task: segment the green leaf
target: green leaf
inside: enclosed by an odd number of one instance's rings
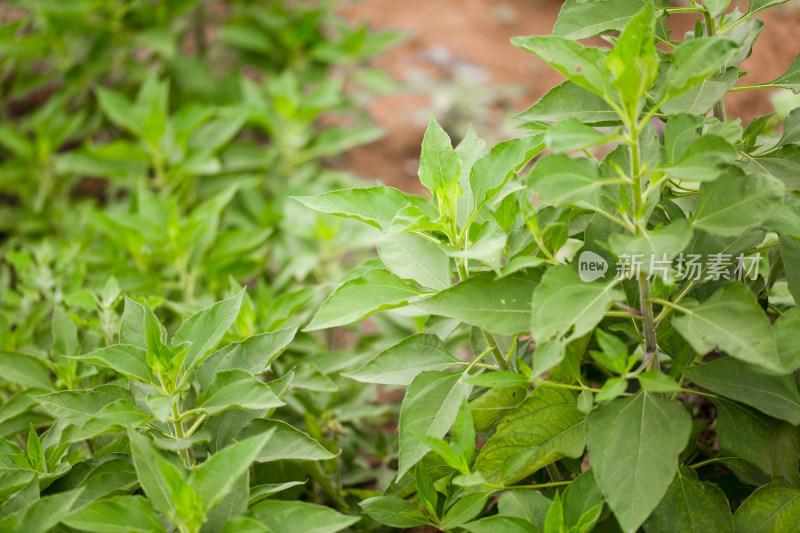
[[[87,354],[76,356],[75,358],[87,362],[112,369],[126,377],[143,383],[152,384],[156,383],[148,364],[145,349],[129,344],[115,344],[94,351]]]
[[[345,189],[329,192],[314,196],[292,197],[297,201],[310,208],[320,212],[355,219],[385,231],[389,229],[394,218],[403,209],[409,207],[416,207],[424,210],[426,202],[422,198],[412,197],[391,187],[375,186],[376,187]]]
[[[761,487],[754,492],[743,502],[734,515],[734,533],[759,533],[792,531],[800,521],[800,489],[785,486],[779,480],[768,485]]]
[[[160,533],[165,531],[149,500],[141,496],[124,495],[96,501],[72,513],[61,521],[69,527],[85,531],[101,533]]]
[[[609,95],[608,78],[604,67],[605,55],[599,48],[588,48],[571,40],[556,36],[533,36],[531,37],[515,37],[510,41],[516,46],[533,53],[546,62],[570,81],[581,87],[601,96]],[[636,9],[637,13],[641,8],[641,4]]]
[[[492,515],[459,526],[472,533],[495,533],[499,532],[506,533],[529,533],[538,531],[538,529],[533,529],[534,527],[532,523],[520,517],[500,515]]]
[[[339,286],[325,301],[310,323],[303,330],[310,331],[344,325],[358,321],[378,311],[392,309],[406,305],[409,299],[419,296],[422,292],[406,284],[398,277],[387,270],[379,269],[374,269]]]
[[[72,438],[73,441],[84,440],[94,437],[111,429],[123,429],[127,426],[133,427],[137,427],[151,420],[152,417],[127,400],[117,400],[104,406],[87,420],[81,424],[80,428]]]
[[[272,437],[276,430],[272,429],[228,446],[214,454],[192,472],[189,478],[189,484],[196,490],[205,510],[209,510],[216,506],[233,488],[238,478],[247,472],[251,464],[259,455],[262,449]]]
[[[133,345],[141,349],[146,350],[147,346],[145,335],[145,325],[147,312],[152,313],[149,309],[146,311],[144,306],[124,295],[124,311],[121,320],[119,336],[119,343]]]
[[[613,49],[609,52],[606,66],[615,78],[611,86],[619,92],[624,107],[633,110],[637,110],[641,99],[656,79],[658,75],[659,63],[656,53],[655,44],[655,26],[656,18],[654,10],[650,4],[646,4],[627,24],[617,40]]]
[[[669,533],[675,531],[691,533],[720,532],[728,532],[732,531],[733,519],[729,504],[725,495],[719,487],[713,483],[698,481],[696,473],[689,468],[681,468],[664,497],[643,526],[647,533]]]
[[[688,368],[684,372],[685,376],[697,384],[713,392],[746,404],[776,418],[788,421],[794,425],[800,425],[800,394],[792,376],[773,376],[764,374],[757,368],[729,357],[715,360],[709,363]]]
[[[416,433],[427,435],[439,439],[445,435],[455,420],[462,402],[469,390],[469,386],[461,380],[461,375],[457,373],[434,371],[427,371],[417,375],[409,386],[401,407],[399,423],[399,438],[400,444],[398,474],[398,480],[428,452],[427,446],[417,438]]]
[[[538,204],[571,205],[586,209],[595,209],[599,204],[599,191],[606,184],[598,175],[599,170],[596,163],[590,159],[581,157],[571,158],[564,154],[550,154],[538,160],[532,171],[522,180],[536,195]]]
[[[506,371],[500,371],[481,374],[469,377],[465,379],[468,383],[482,387],[513,388],[522,386],[523,387],[528,386],[528,378],[523,375],[514,372]]]
[[[472,493],[466,495],[455,501],[450,508],[446,511],[441,523],[441,527],[446,530],[452,529],[458,527],[471,520],[482,511],[490,494],[486,493]]]
[[[425,187],[437,194],[441,195],[450,183],[458,178],[460,170],[460,161],[453,147],[449,136],[441,127],[432,115],[423,139],[419,170],[418,174],[421,182]]]
[[[750,0],[748,7],[747,13],[751,15],[773,6],[779,5],[785,3],[790,0]]]
[[[781,477],[794,487],[800,485],[800,478],[798,460],[800,456],[800,437],[796,428],[786,422],[775,419],[721,398],[717,398],[713,401],[717,409],[717,417],[715,429],[721,447],[732,452],[755,465],[772,478]]]
[[[722,67],[735,55],[739,48],[738,43],[734,40],[717,37],[701,37],[682,43],[672,55],[670,67],[666,74],[666,80],[661,93],[668,98],[673,98],[687,91],[700,83]]]
[[[645,230],[638,235],[622,234],[611,234],[608,239],[610,247],[619,258],[623,253],[632,257],[638,255],[643,259],[640,271],[651,272],[658,268],[659,261],[662,266],[665,259],[669,261],[673,259],[689,245],[692,239],[692,226],[684,219],[677,219],[670,224],[658,230]]]
[[[696,182],[703,182],[716,180],[725,170],[725,166],[735,161],[738,155],[737,150],[723,138],[715,135],[708,134],[694,140],[671,165],[662,170],[672,179]]]
[[[10,496],[17,493],[28,485],[32,481],[34,477],[37,477],[37,473],[32,470],[27,470],[19,468],[10,469],[6,468],[0,468],[0,499],[5,500]]]
[[[436,290],[442,290],[450,287],[451,273],[450,260],[442,250],[440,246],[419,235],[406,233],[386,237],[378,243],[378,252],[381,259],[391,273],[402,279],[413,281],[424,287]]]
[[[270,365],[286,348],[295,336],[297,331],[297,326],[255,335],[242,341],[229,344],[211,354],[199,367],[197,371],[197,378],[202,389],[207,389],[217,373],[229,370],[242,370],[254,375],[258,375],[267,370]]]
[[[794,143],[800,143],[800,108],[796,108],[790,112],[790,114],[785,118],[783,126],[783,133],[776,146],[781,146]]]
[[[285,405],[274,393],[269,385],[256,378],[246,371],[234,369],[216,374],[204,397],[190,412],[203,413],[212,416],[230,409],[248,409],[259,410],[277,407]]]
[[[730,237],[738,236],[747,230],[767,221],[783,203],[784,185],[774,178],[764,175],[749,175],[737,167],[730,167],[725,175],[715,181],[702,183],[693,220],[694,226],[711,234]]]
[[[417,463],[415,468],[414,477],[417,491],[424,507],[431,515],[436,516],[437,511],[438,495],[430,476],[426,469],[421,463]]]
[[[746,172],[750,174],[765,174],[780,181],[788,190],[795,191],[800,190],[800,145],[786,145],[773,152],[764,155],[760,155],[749,157],[743,167]]]
[[[621,292],[611,283],[604,285],[596,283],[588,283],[581,281],[576,272],[570,266],[557,266],[548,270],[534,293],[531,304],[533,311],[530,329],[532,335],[537,343],[544,343],[553,338],[562,339],[566,342],[579,338],[593,329],[601,320],[612,301],[623,299]]]
[[[509,485],[529,475],[539,469],[565,456],[578,457],[584,450],[584,414],[577,410],[575,394],[571,391],[554,387],[549,387],[545,384],[539,387],[518,407],[509,413],[499,424],[497,430],[484,445],[475,463],[474,469],[482,474],[491,483]]]
[[[800,367],[800,343],[797,342],[797,331],[800,331],[800,307],[794,307],[788,311],[773,324],[773,333],[775,340],[781,367],[792,373]]]
[[[498,510],[499,514],[504,515],[520,517],[534,524],[539,531],[543,531],[547,512],[551,504],[551,500],[546,497],[540,492],[526,489],[506,490],[500,496],[498,500]]]
[[[564,516],[563,504],[559,493],[556,492],[552,503],[546,516],[545,523],[545,532],[562,533],[566,533],[567,529]]]
[[[162,474],[158,466],[160,461],[164,461],[148,437],[130,428],[128,433],[134,465],[142,488],[155,509],[165,514],[169,514],[173,508],[172,491],[168,482]]]
[[[77,331],[74,323],[69,317],[60,304],[53,307],[52,332],[54,341],[53,346],[54,352],[59,355],[70,356],[74,355],[78,352],[80,345],[77,335]]]
[[[653,393],[675,393],[680,391],[680,386],[668,376],[658,371],[648,371],[638,375],[637,378],[641,386],[645,391]]]
[[[26,387],[43,390],[51,390],[53,387],[48,366],[40,359],[32,355],[1,350],[0,353],[0,379],[5,382],[17,384]]]
[[[467,209],[469,215],[483,207],[502,187],[508,180],[509,176],[528,162],[544,148],[544,143],[541,135],[534,135],[506,141],[499,143],[486,155],[473,164],[469,178],[469,199]]]
[[[361,517],[343,515],[326,506],[297,501],[266,500],[257,504],[251,509],[250,514],[273,531],[284,531],[287,524],[291,524],[291,529],[305,533],[335,533],[345,529],[359,521]]]
[[[261,463],[282,460],[304,460],[319,461],[331,459],[337,457],[307,434],[282,421],[277,420],[255,419],[242,429],[238,436],[240,440],[274,430],[272,436],[254,460]]]
[[[571,82],[567,81],[550,90],[538,101],[528,109],[518,114],[513,118],[535,122],[539,121],[550,122],[556,122],[571,118],[575,119],[586,125],[595,126],[605,126],[618,124],[620,120],[617,113],[599,96]],[[590,3],[586,1],[583,5]]]
[[[601,406],[589,415],[586,426],[586,435],[590,461],[598,485],[623,529],[627,531],[635,531],[650,514],[665,494],[672,482],[678,467],[677,457],[685,447],[691,430],[691,417],[679,401],[656,398],[645,392],[641,392],[635,396],[616,400]]]
[[[419,433],[414,435],[426,446],[444,460],[447,465],[457,471],[465,472],[469,472],[469,465],[464,463],[463,458],[456,453],[446,441]]]
[[[130,101],[120,94],[98,86],[95,91],[99,106],[102,111],[112,123],[138,136],[141,132],[142,117],[138,114],[136,109]]]
[[[57,418],[78,425],[82,425],[105,406],[120,399],[130,398],[130,393],[124,389],[111,385],[102,385],[92,389],[75,391],[61,391],[54,393],[34,396],[34,399],[38,402]]]
[[[250,488],[249,503],[250,505],[283,491],[293,487],[305,485],[306,481],[292,481],[283,483],[257,485]]]
[[[244,288],[236,294],[194,314],[184,321],[174,335],[171,341],[171,347],[175,347],[184,342],[192,342],[182,364],[182,371],[191,371],[204,360],[209,351],[213,349],[222,338],[227,330],[235,321],[240,309],[244,293]]]
[[[393,385],[409,385],[420,372],[431,370],[444,370],[453,366],[466,364],[452,355],[441,340],[435,335],[421,333],[408,337],[397,344],[385,350],[373,359],[357,370],[342,375],[366,383],[377,383]]]
[[[589,531],[599,516],[595,516],[596,509],[603,509],[603,499],[594,477],[593,471],[590,469],[578,475],[567,487],[563,494],[564,515],[567,526],[572,527],[591,522],[584,531]],[[588,519],[594,516],[594,521]]]
[[[496,280],[493,274],[487,272],[476,275],[428,298],[414,303],[415,306],[433,314],[458,319],[466,323],[494,333],[511,335],[528,330],[531,318],[531,310],[530,297],[538,281],[538,273],[534,272],[519,273]]]
[[[366,499],[360,502],[359,505],[367,516],[380,523],[391,527],[400,528],[413,528],[419,526],[425,526],[431,523],[424,513],[413,504],[400,498],[385,496],[380,496]]]
[[[549,127],[544,136],[547,147],[555,153],[573,152],[605,144],[611,141],[612,138],[603,134],[573,118],[567,118],[555,123],[550,129]]]
[[[563,4],[553,31],[553,35],[575,40],[581,39],[624,29],[635,15],[641,11],[643,2],[639,0],[617,0],[606,2],[567,0]]]
[[[83,489],[78,489],[44,497],[35,501],[21,509],[17,512],[4,517],[0,522],[0,531],[7,533],[46,533],[58,524],[70,511],[75,502],[79,497]]]
[[[785,73],[770,82],[760,85],[767,86],[778,87],[792,90],[795,94],[800,93],[800,55],[798,55]]]
[[[451,439],[450,446],[456,454],[462,457],[466,465],[471,464],[475,450],[475,443],[476,435],[473,421],[468,403],[465,398],[462,403],[454,422],[451,432]]]
[[[702,304],[695,306],[686,305],[681,309],[683,315],[672,320],[673,326],[692,346],[699,354],[704,354],[717,348],[742,361],[759,366],[769,373],[782,374],[789,373],[782,366],[778,355],[769,320],[748,286],[733,282],[725,285]]]

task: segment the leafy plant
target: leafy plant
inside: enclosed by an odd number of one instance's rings
[[[800,233],[796,175],[800,111],[788,114],[781,134],[770,134],[765,116],[745,127],[725,115],[723,99],[728,92],[765,88],[800,89],[797,64],[770,83],[738,85],[741,64],[764,26],[754,15],[777,2],[751,2],[746,12],[728,11],[726,1],[680,7],[634,0],[565,2],[551,36],[518,37],[512,43],[544,60],[567,79],[521,115],[526,134],[490,149],[470,130],[457,147],[433,118],[422,142],[419,177],[431,198],[412,197],[389,187],[346,189],[296,199],[319,212],[357,219],[380,230],[379,258],[356,271],[334,290],[305,329],[311,331],[349,324],[379,312],[405,307],[417,317],[418,331],[346,375],[361,382],[407,386],[399,418],[398,473],[385,492],[360,503],[365,513],[378,522],[401,529],[427,524],[444,531],[677,531],[784,531],[800,518],[792,502],[798,495],[800,396],[796,383],[800,281],[796,271]],[[667,16],[699,16],[695,30],[679,42],[667,31]],[[609,47],[586,47],[577,40],[602,35]],[[470,355],[460,357],[466,336]],[[486,503],[499,494],[496,511]],[[477,450],[476,434],[486,440]]]

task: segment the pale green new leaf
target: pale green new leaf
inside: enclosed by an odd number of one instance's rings
[[[442,193],[448,185],[458,178],[460,170],[460,161],[453,147],[449,136],[441,127],[432,115],[429,124],[422,141],[422,149],[420,159],[419,173],[420,182],[430,190],[438,194]]]
[[[678,456],[685,447],[691,431],[691,416],[678,400],[659,399],[645,392],[641,392],[635,396],[617,399],[599,407],[588,416],[586,427],[586,436],[590,462],[598,485],[624,531],[633,532],[641,525],[659,503],[671,484],[678,468]]]
[[[633,18],[642,8],[642,0],[585,1],[571,0],[566,0],[563,4],[553,31],[553,35],[575,40],[581,39],[624,29]]]
[[[642,271],[651,272],[651,257],[655,261],[672,260],[691,243],[692,233],[691,225],[684,219],[678,219],[660,230],[644,230],[639,235],[621,234],[613,234],[609,236],[609,243],[612,249],[617,255],[626,254],[631,256],[638,255],[643,259]]]
[[[662,94],[667,98],[674,98],[699,84],[727,63],[740,48],[736,41],[719,37],[701,37],[682,43],[672,55],[670,67],[666,75],[666,82],[662,89]]]
[[[540,159],[523,181],[536,195],[537,203],[544,204],[551,203],[558,206],[563,205],[572,205],[586,209],[596,209],[599,204],[599,192],[604,184],[604,180],[600,179],[598,165],[593,161],[584,157],[571,158],[563,154],[551,154]]]
[[[614,138],[605,135],[573,118],[566,118],[555,123],[551,128],[547,130],[544,136],[546,145],[552,152],[557,153],[572,152],[590,148],[610,142]]]
[[[9,383],[14,383],[26,387],[43,390],[52,390],[53,386],[50,375],[50,371],[47,365],[40,359],[32,355],[2,350],[0,350],[0,380]]]
[[[154,378],[147,362],[146,351],[140,347],[128,344],[116,344],[101,348],[87,354],[76,356],[75,358],[87,362],[112,369],[126,377],[145,383],[151,384],[155,383]]]

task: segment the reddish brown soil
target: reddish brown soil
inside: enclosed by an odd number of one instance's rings
[[[365,177],[379,179],[385,183],[412,192],[421,192],[416,173],[421,140],[430,111],[435,107],[435,83],[451,83],[455,72],[448,64],[470,65],[485,74],[485,82],[478,75],[474,84],[487,83],[486,93],[497,92],[497,98],[484,97],[475,113],[489,116],[475,128],[480,135],[496,141],[508,131],[497,125],[514,112],[523,110],[561,80],[560,76],[532,55],[512,46],[508,40],[515,35],[542,35],[550,33],[562,3],[556,0],[349,0],[342,2],[341,15],[354,22],[367,23],[374,29],[391,29],[407,31],[411,35],[407,41],[375,60],[374,65],[387,69],[397,80],[407,83],[410,89],[403,93],[375,98],[368,107],[376,121],[387,130],[387,136],[378,142],[352,151],[347,155],[346,167]],[[793,1],[761,15],[768,25],[755,47],[754,55],[742,65],[751,71],[741,83],[753,84],[770,80],[784,72],[800,50],[800,6]],[[728,96],[728,112],[731,117],[741,117],[746,124],[756,115],[770,112],[771,105],[764,91],[749,91]],[[671,16],[674,31],[683,32],[694,27],[694,15]],[[464,133],[462,125],[449,124],[444,116],[445,127],[454,138]],[[508,96],[507,83],[524,87],[521,96]],[[429,79],[428,85],[419,83],[420,77]]]

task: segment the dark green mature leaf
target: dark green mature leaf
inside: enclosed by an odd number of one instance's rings
[[[463,382],[459,373],[435,371],[426,371],[417,375],[409,386],[401,407],[399,423],[399,438],[400,444],[398,474],[398,480],[428,452],[428,447],[417,438],[416,434],[422,434],[441,439],[450,428],[456,417],[460,406],[471,386]]]
[[[800,239],[784,235],[779,236],[780,251],[784,266],[784,271],[790,294],[794,297],[797,302],[800,297],[800,262]]]
[[[366,499],[360,502],[359,505],[366,514],[371,518],[382,524],[397,528],[410,528],[421,526],[429,525],[430,521],[423,512],[412,503],[400,498],[385,496],[380,496]]]
[[[442,528],[449,530],[460,526],[474,518],[482,511],[490,494],[488,493],[472,493],[464,496],[455,501],[450,508],[446,511],[442,521]]]
[[[493,436],[489,439],[481,450],[474,467],[491,483],[509,485],[529,475],[539,469],[565,456],[578,457],[584,450],[584,415],[576,408],[576,395],[568,390],[541,385],[520,406],[503,418]]]
[[[406,305],[409,299],[419,296],[423,292],[410,286],[389,271],[381,269],[373,269],[356,278],[346,282],[335,290],[322,305],[310,324],[303,329],[309,331],[334,327],[356,322],[378,311],[392,309]]]
[[[493,388],[488,390],[483,394],[470,402],[470,406],[472,415],[477,430],[485,430],[491,426],[504,415],[511,411],[524,401],[528,391],[527,387],[503,388]]]
[[[96,501],[72,513],[61,521],[69,527],[85,531],[101,533],[160,533],[165,531],[149,500],[141,496],[124,495]]]
[[[285,530],[286,524],[291,524],[291,529],[305,533],[335,533],[349,527],[359,521],[362,517],[343,515],[326,506],[297,501],[265,500],[255,505],[250,512],[253,517],[260,521],[273,531],[277,532]]]
[[[4,350],[0,352],[0,379],[6,382],[13,383],[26,387],[30,387],[35,389],[48,390],[52,390],[52,385],[49,368],[44,362],[35,356],[21,353],[11,352]]]
[[[794,307],[788,311],[773,324],[773,333],[775,340],[781,367],[792,372],[800,368],[800,343],[797,342],[797,332],[800,331],[800,307]]]
[[[729,504],[725,495],[719,487],[713,483],[699,481],[695,472],[687,468],[681,468],[664,497],[644,524],[645,533],[669,533],[676,531],[691,533],[703,533],[713,531],[723,533],[732,531],[733,519]]]
[[[702,183],[693,220],[694,226],[711,234],[730,237],[740,235],[747,230],[767,221],[783,203],[784,185],[776,179],[766,175],[748,175],[737,167],[730,167],[724,175],[715,181]]]
[[[543,277],[532,298],[533,311],[530,331],[537,343],[544,343],[553,338],[562,339],[566,342],[579,338],[592,330],[603,317],[609,305],[614,301],[622,298],[622,294],[613,283],[605,284],[583,282],[570,266],[558,266],[547,271]]]
[[[702,365],[694,366],[685,370],[685,376],[699,385],[716,393],[753,407],[776,418],[788,421],[794,425],[800,425],[800,394],[792,376],[773,376],[764,374],[757,368],[727,356]]]
[[[37,476],[35,471],[18,468],[11,469],[7,468],[0,468],[0,499],[4,500],[10,496],[20,491],[31,482],[33,478]]]
[[[785,118],[782,136],[779,140],[777,146],[781,146],[794,143],[800,143],[800,108],[796,108],[790,112],[790,114]]]
[[[768,485],[761,487],[748,497],[737,510],[734,516],[734,533],[763,533],[793,531],[800,521],[800,489],[786,486],[779,480]]]
[[[713,181],[723,174],[725,165],[732,163],[736,158],[738,154],[737,150],[723,138],[715,135],[708,134],[694,140],[690,145],[686,147],[672,165],[664,168],[664,172],[672,179],[698,182]]]
[[[770,322],[747,285],[729,282],[703,303],[697,306],[686,306],[682,308],[683,315],[672,320],[673,326],[692,346],[699,353],[704,354],[717,348],[746,363],[757,365],[766,372],[778,374],[785,374],[789,372],[781,364],[771,329]]]
[[[645,230],[638,235],[622,234],[612,234],[609,238],[609,243],[612,249],[617,255],[626,254],[631,256],[638,255],[644,258],[641,270],[650,273],[652,265],[650,259],[651,258],[661,262],[666,255],[667,260],[672,260],[691,243],[692,229],[690,224],[684,219],[678,219],[667,226],[658,230]]]
[[[101,410],[104,406],[121,399],[131,399],[130,392],[114,385],[102,385],[92,389],[75,391],[61,391],[54,393],[34,396],[34,399],[57,418],[80,426]]]
[[[77,359],[112,369],[129,378],[143,383],[154,384],[155,380],[147,362],[146,351],[140,347],[128,344],[115,344],[94,351],[87,354],[76,356]]]
[[[496,515],[481,518],[481,519],[463,524],[459,526],[472,533],[494,533],[498,532],[509,533],[529,533],[538,531],[532,523],[522,518],[514,516]]]
[[[553,35],[575,40],[581,39],[624,29],[635,15],[640,12],[643,4],[642,0],[617,0],[604,2],[590,1],[566,0],[563,4],[553,31]]]
[[[719,397],[713,401],[718,410],[715,430],[719,438],[720,446],[757,466],[772,478],[782,477],[786,482],[794,486],[800,485],[800,466],[797,461],[800,456],[800,436],[796,428],[786,422],[769,417]]]
[[[603,501],[602,495],[594,477],[593,471],[590,469],[578,475],[567,487],[563,494],[563,508],[565,521],[568,527],[572,527],[582,524],[588,515],[592,514],[593,510],[600,506],[602,509]]]
[[[422,148],[420,160],[419,173],[420,182],[430,190],[439,193],[443,192],[448,185],[458,178],[460,170],[460,161],[453,147],[449,136],[441,127],[432,115],[422,142]]]
[[[238,436],[241,440],[256,435],[272,431],[272,436],[262,448],[255,460],[257,462],[268,462],[282,460],[329,460],[336,456],[307,434],[282,421],[276,420],[257,419],[252,421],[242,429]]]
[[[184,342],[192,342],[182,364],[183,371],[189,371],[193,369],[204,360],[210,350],[214,348],[228,329],[235,321],[241,307],[244,291],[244,288],[236,294],[194,314],[184,321],[174,335],[171,341],[171,346],[174,347]]]
[[[204,397],[191,411],[212,416],[230,409],[252,409],[257,410],[268,409],[285,405],[276,395],[269,385],[243,370],[233,369],[216,374]]]
[[[677,458],[687,443],[691,429],[691,416],[678,401],[657,398],[645,392],[641,392],[635,396],[613,400],[589,414],[586,426],[586,435],[590,461],[597,483],[624,531],[635,531],[644,521],[658,504],[671,484],[678,467]]]
[[[574,41],[556,36],[533,36],[531,37],[514,37],[511,42],[516,46],[533,53],[546,62],[570,81],[600,96],[609,95],[609,82],[604,67],[605,53],[598,48],[586,47]],[[641,6],[636,9],[637,13]]]
[[[466,364],[452,355],[441,340],[436,335],[420,333],[409,337],[380,353],[373,359],[360,368],[344,375],[358,381],[369,383],[378,383],[396,385],[408,385],[420,372],[432,370],[444,370],[450,367]]]
[[[127,426],[134,427],[138,427],[154,418],[129,401],[125,400],[117,400],[104,406],[85,421],[83,422],[70,440],[75,441],[88,439],[113,429],[123,429]]]
[[[269,366],[285,349],[294,337],[297,331],[297,326],[287,328],[252,336],[242,341],[229,344],[211,354],[200,366],[197,371],[197,377],[202,389],[208,389],[216,373],[236,369],[245,371],[256,376],[265,371]]]
[[[567,81],[550,90],[536,103],[526,110],[513,117],[521,120],[534,121],[556,122],[570,118],[574,118],[585,124],[596,126],[614,125],[620,122],[618,115],[605,100],[593,93],[571,82]]]
[[[355,219],[385,231],[390,228],[392,221],[399,212],[405,208],[414,206],[421,209],[425,207],[425,201],[421,198],[409,196],[394,188],[382,186],[347,189],[329,192],[314,196],[292,197],[297,201],[310,208],[320,212]]]
[[[402,279],[412,280],[422,286],[436,290],[442,290],[450,287],[451,275],[450,259],[444,253],[439,245],[419,235],[406,233],[390,236],[378,242],[378,253],[389,271]]]
[[[531,297],[540,275],[534,271],[526,273],[521,272],[496,280],[494,275],[488,272],[476,275],[428,298],[415,302],[414,305],[430,313],[458,319],[468,324],[499,334],[511,335],[527,331],[530,325],[531,315]]]
[[[785,3],[790,0],[750,0],[748,7],[747,13],[751,15],[770,7],[781,4]]]
[[[146,311],[144,306],[124,295],[124,311],[121,320],[119,335],[119,343],[133,345],[141,349],[146,350],[147,346],[145,335],[145,328],[146,314],[149,310]]]
[[[547,512],[552,502],[540,492],[526,489],[505,490],[500,496],[498,500],[498,508],[499,514],[504,515],[520,517],[533,524],[537,527],[539,531],[544,531]]]

